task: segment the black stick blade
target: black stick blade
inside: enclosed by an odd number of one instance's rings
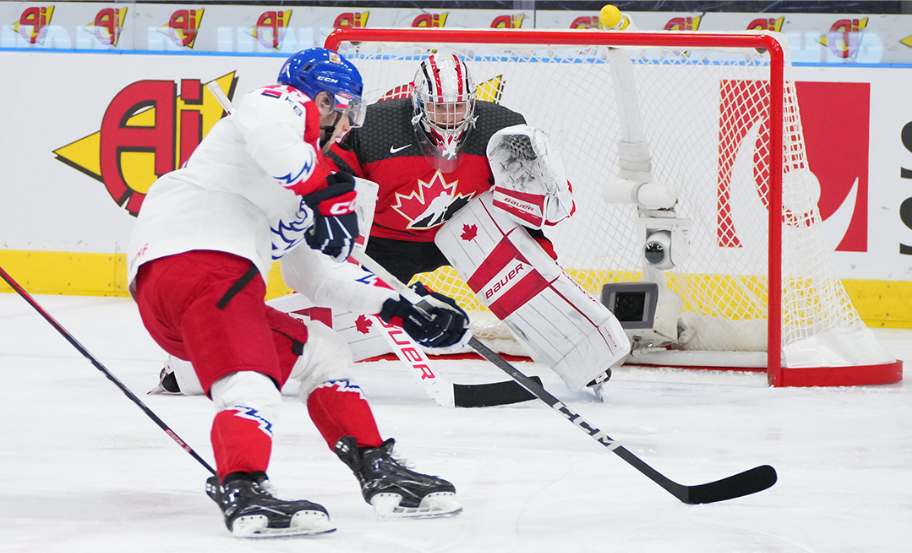
[[[678,497],[684,502],[690,504],[703,504],[727,500],[759,492],[769,488],[777,482],[777,474],[774,468],[768,465],[763,465],[735,475],[710,483],[693,486],[686,486],[686,497]]]
[[[456,407],[470,408],[475,407],[485,407],[512,404],[532,400],[537,397],[514,381],[505,381],[503,382],[473,385],[463,384],[454,384],[454,402]],[[541,379],[537,376],[530,377],[540,386],[542,385]]]

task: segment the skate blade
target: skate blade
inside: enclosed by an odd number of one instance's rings
[[[268,527],[268,518],[264,515],[253,515],[240,517],[232,524],[232,533],[235,537],[249,539],[306,537],[333,532],[337,529],[329,521],[329,517],[324,513],[316,511],[299,511],[293,515],[288,527],[272,528]]]
[[[418,507],[405,507],[400,505],[402,498],[401,494],[388,493],[375,495],[370,502],[378,518],[382,519],[421,518],[438,518],[455,516],[461,512],[462,508],[455,498],[455,494],[448,492],[431,493],[423,498]]]

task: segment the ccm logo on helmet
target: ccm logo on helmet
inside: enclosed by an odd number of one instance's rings
[[[325,81],[331,83],[337,83],[340,82],[336,79],[329,77],[321,75],[317,75],[315,80],[321,81]]]

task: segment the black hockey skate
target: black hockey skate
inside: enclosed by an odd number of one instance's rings
[[[373,506],[376,514],[382,518],[429,518],[451,516],[458,514],[462,509],[455,499],[455,487],[448,481],[432,476],[421,474],[408,469],[390,455],[395,442],[392,438],[387,440],[381,446],[374,448],[358,448],[356,438],[344,436],[336,444],[334,450],[341,460],[351,468],[361,485],[364,499]]]
[[[180,395],[181,392],[173,370],[170,366],[166,366],[160,370],[160,381],[158,385],[147,393],[147,395]]]
[[[605,372],[601,374],[587,384],[587,387],[593,391],[599,401],[604,402],[605,393],[604,388],[607,383],[611,378],[612,372],[609,367]]]
[[[269,484],[264,474],[255,481],[251,479],[233,480],[220,487],[218,476],[207,478],[206,492],[219,506],[224,514],[226,527],[237,537],[257,538],[307,536],[332,532],[337,529],[331,525],[326,508],[306,500],[288,501],[280,500],[272,496],[265,488]]]

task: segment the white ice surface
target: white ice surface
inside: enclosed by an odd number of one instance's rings
[[[760,494],[711,505],[686,506],[539,402],[487,409],[445,409],[434,404],[396,361],[358,365],[355,376],[370,399],[383,436],[398,438],[397,452],[421,470],[453,481],[465,511],[455,519],[378,522],[362,499],[353,475],[326,447],[297,398],[286,393],[276,435],[270,475],[281,497],[310,499],[326,506],[339,531],[318,538],[251,542],[233,538],[225,528],[219,510],[203,491],[207,471],[163,432],[16,293],[0,295],[0,552],[192,552],[289,551],[361,553],[466,552],[859,553],[912,551],[912,392],[904,384],[853,388],[771,389],[760,374],[621,369],[610,381],[607,404],[598,404],[590,393],[569,393],[546,367],[524,363],[517,365],[528,374],[539,374],[550,391],[656,469],[683,485],[708,482],[763,464],[774,465],[780,482]],[[208,435],[213,411],[204,397],[146,396],[156,382],[163,354],[143,330],[135,305],[130,299],[36,296],[43,307],[211,465],[213,461]],[[441,373],[456,383],[505,381],[506,375],[482,361],[440,362]],[[877,330],[877,338],[908,365],[912,360],[912,331]]]

